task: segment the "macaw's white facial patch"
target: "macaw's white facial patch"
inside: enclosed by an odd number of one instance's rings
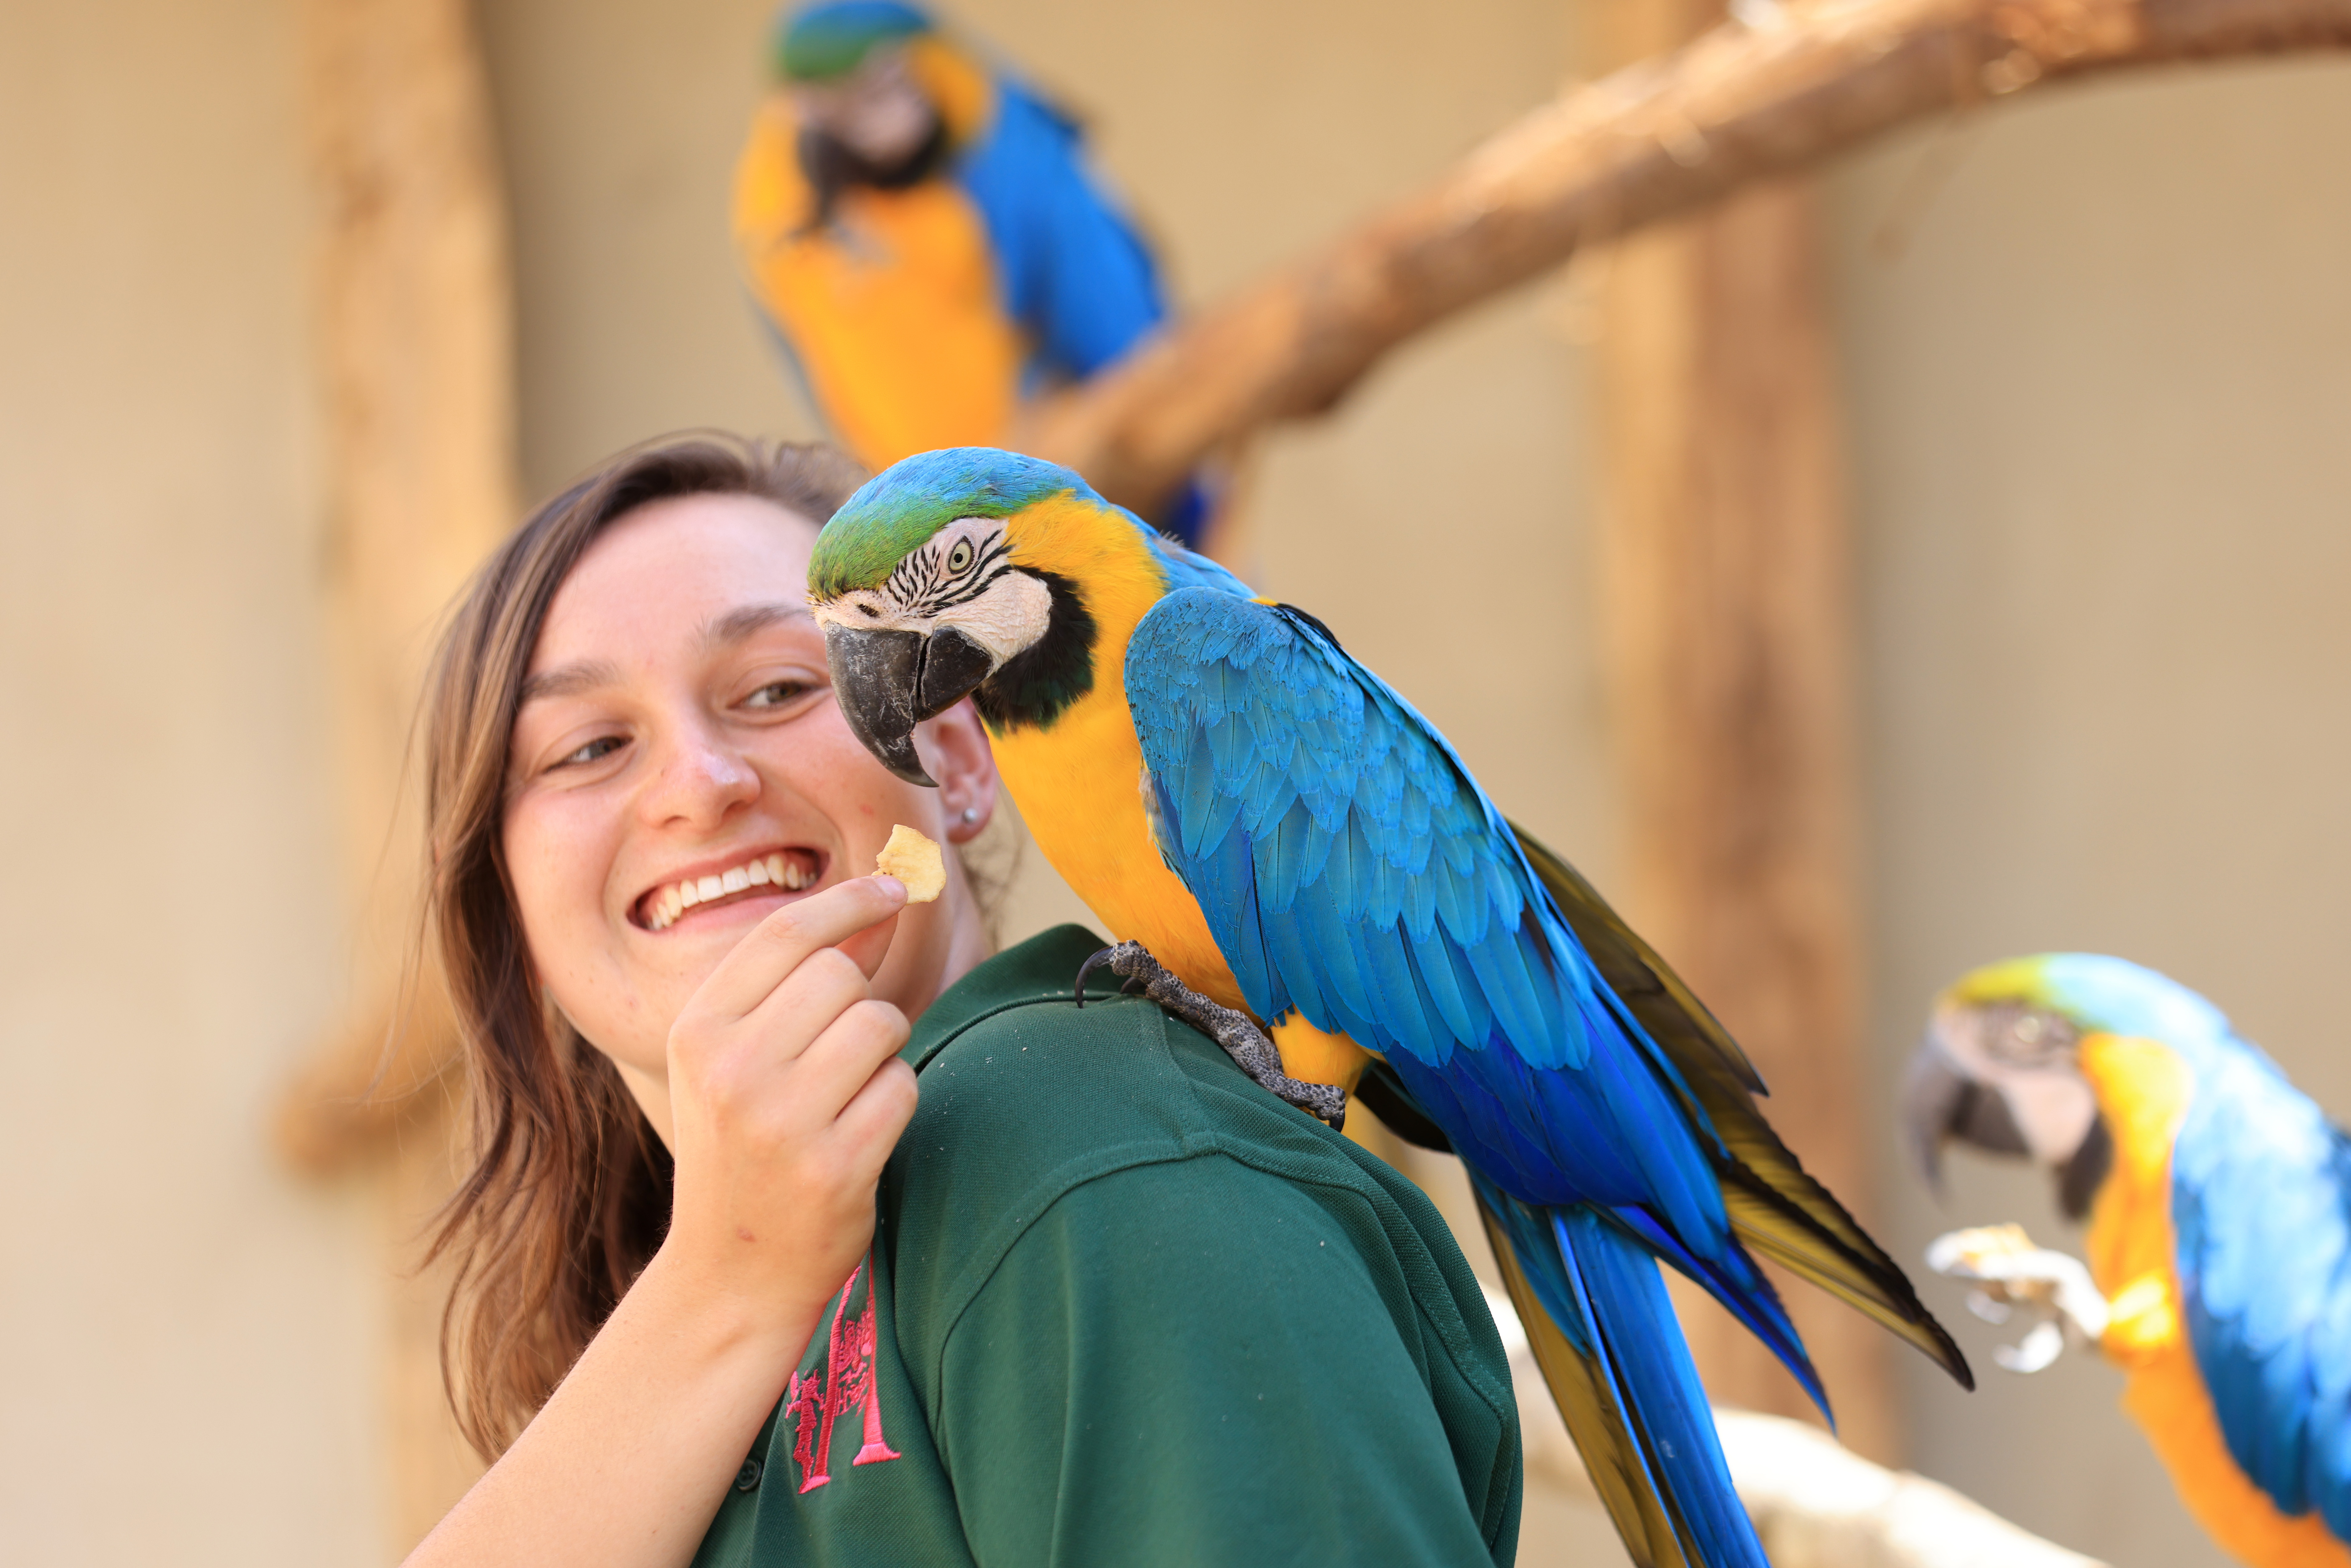
[[[989,653],[998,667],[1043,637],[1050,622],[1051,591],[1040,579],[1014,569],[996,580],[977,599],[942,612],[935,621],[936,626],[956,628]]]
[[[998,667],[1043,636],[1050,620],[1051,594],[1043,581],[1011,566],[1002,519],[968,517],[953,521],[901,560],[880,589],[854,591],[812,607],[820,623],[865,631],[909,631],[925,634],[948,627],[956,630],[987,652]]]
[[[2018,1005],[1971,1007],[1948,1005],[1937,1013],[1934,1028],[1943,1048],[1971,1081],[1998,1093],[2033,1158],[2047,1164],[2062,1164],[2079,1150],[2098,1113],[2095,1091],[2078,1065],[2078,1032],[2053,1015]]]

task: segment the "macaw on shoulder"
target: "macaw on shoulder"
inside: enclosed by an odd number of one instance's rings
[[[1898,1270],[1782,1145],[1753,1103],[1762,1086],[1737,1046],[1665,965],[1565,862],[1507,822],[1442,736],[1303,611],[1259,601],[1223,569],[1175,545],[1058,466],[997,450],[925,453],[891,467],[857,492],[823,529],[809,584],[843,714],[867,747],[902,778],[929,783],[914,739],[917,724],[969,696],[987,727],[1000,773],[1042,851],[1117,939],[1110,966],[1216,1040],[1259,1085],[1335,1125],[1353,1090],[1403,1134],[1459,1153],[1544,1374],[1630,1552],[1643,1564],[1752,1568],[1764,1559],[1728,1475],[1704,1394],[1655,1264],[1663,1259],[1710,1291],[1768,1344],[1825,1409],[1819,1380],[1755,1253],[1824,1286],[1969,1381],[1964,1361]]]
[[[737,168],[733,226],[741,265],[753,294],[838,441],[872,469],[927,448],[1005,441],[1024,399],[1096,373],[1135,346],[1165,314],[1154,258],[1133,222],[1088,162],[1076,121],[1037,93],[944,34],[925,12],[897,0],[823,0],[781,17],[773,62],[777,86],[758,111]],[[1197,487],[1190,485],[1155,511],[1155,520],[1194,543],[1205,515]]]
[[[1940,998],[1906,1090],[1905,1117],[1931,1178],[1947,1138],[2052,1166],[2065,1213],[2088,1219],[2087,1264],[2032,1247],[2014,1226],[1954,1233],[1938,1242],[1931,1262],[1976,1286],[1995,1322],[2022,1304],[2043,1318],[2005,1364],[2029,1372],[2055,1358],[2068,1326],[2129,1374],[2123,1406],[2147,1435],[2192,1513],[2228,1552],[2258,1568],[2351,1568],[2351,1141],[2208,1000],[2163,976],[2116,957],[2057,953],[1999,963],[1969,975]]]

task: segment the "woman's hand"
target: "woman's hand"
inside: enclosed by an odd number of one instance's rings
[[[916,1105],[915,1074],[897,1055],[910,1030],[899,1009],[872,997],[869,983],[887,950],[891,922],[904,904],[904,888],[890,877],[854,878],[780,909],[747,934],[702,985],[674,1026],[668,1040],[668,1081],[675,1177],[672,1226],[653,1266],[684,1274],[710,1296],[762,1321],[814,1312],[841,1289],[871,1241],[877,1177]]]
[[[523,1436],[408,1560],[421,1565],[611,1564],[611,1568],[676,1568],[691,1560],[737,1468],[813,1335],[823,1309],[871,1245],[877,1177],[917,1103],[914,1071],[895,1056],[910,1029],[901,1011],[869,994],[905,892],[893,878],[851,880],[781,909],[747,934],[695,993],[672,1029],[666,1056],[675,1178],[672,1225],[663,1246]]]

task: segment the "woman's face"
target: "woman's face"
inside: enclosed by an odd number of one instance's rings
[[[559,589],[541,630],[512,738],[503,842],[532,960],[549,995],[589,1040],[613,1060],[665,1134],[665,1039],[684,1003],[737,939],[778,906],[871,870],[894,823],[907,823],[935,840],[966,841],[987,823],[997,785],[982,731],[967,706],[928,723],[917,735],[935,790],[904,783],[883,769],[849,732],[831,693],[822,637],[803,601],[816,526],[760,498],[696,495],[651,503],[608,526]],[[984,953],[984,935],[968,891],[951,860],[948,893],[858,939],[889,945],[873,989],[913,1017]]]

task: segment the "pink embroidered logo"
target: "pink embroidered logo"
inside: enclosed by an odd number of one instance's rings
[[[814,1376],[794,1373],[787,1395],[787,1413],[795,1423],[794,1458],[803,1475],[802,1494],[830,1483],[829,1467],[836,1417],[854,1406],[862,1412],[862,1444],[852,1463],[860,1466],[901,1458],[884,1440],[875,1382],[876,1320],[867,1262],[861,1262],[842,1289],[832,1317],[824,1364]],[[848,1305],[862,1277],[869,1281],[863,1311],[855,1319],[848,1318]]]

